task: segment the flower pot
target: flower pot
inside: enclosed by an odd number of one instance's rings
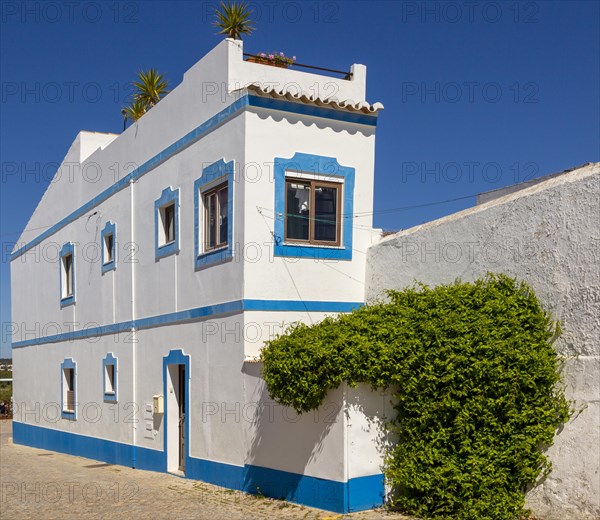
[[[247,62],[256,63],[272,66],[282,68],[288,68],[289,64],[281,62],[272,61],[266,58],[264,58],[257,56],[251,56],[246,59]]]

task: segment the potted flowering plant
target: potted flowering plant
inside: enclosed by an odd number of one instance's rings
[[[293,65],[296,60],[296,56],[288,57],[282,52],[277,53],[273,52],[268,54],[266,53],[261,53],[258,55],[249,57],[247,61],[255,63],[259,63],[283,68],[287,68],[292,65]]]

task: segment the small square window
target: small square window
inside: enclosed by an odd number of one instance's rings
[[[208,191],[203,194],[205,213],[204,217],[205,225],[205,235],[204,250],[209,251],[227,246],[228,242],[228,185],[225,183],[217,187]]]

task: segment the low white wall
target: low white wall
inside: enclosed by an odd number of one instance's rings
[[[381,389],[373,390],[369,385],[360,384],[355,387],[346,386],[347,443],[348,455],[348,479],[383,473],[383,458],[387,447],[392,437],[384,425],[395,416],[392,400],[393,393],[392,389]]]
[[[400,289],[419,281],[431,285],[450,283],[459,278],[465,281],[473,280],[490,272],[500,272],[523,279],[532,286],[545,307],[561,322],[563,334],[556,344],[557,352],[568,357],[565,370],[568,398],[575,399],[578,411],[559,434],[548,453],[553,463],[553,471],[545,481],[527,495],[528,504],[536,514],[546,519],[597,518],[600,513],[600,295],[600,164],[593,164],[550,179],[537,185],[447,217],[407,230],[383,240],[369,249],[367,265],[367,299],[382,297],[386,289]]]
[[[293,409],[276,403],[269,395],[264,380],[260,377],[261,363],[244,363],[244,399],[246,412],[243,414],[246,427],[246,463],[248,464],[338,481],[346,481],[344,434],[345,421],[344,408],[344,393],[342,388],[329,392],[322,406],[317,410],[299,415]]]

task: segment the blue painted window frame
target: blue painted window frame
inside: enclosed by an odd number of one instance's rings
[[[61,415],[63,419],[76,420],[77,418],[77,375],[76,362],[71,358],[65,358],[61,364],[60,374],[61,390]],[[73,380],[74,402],[74,411],[65,411],[65,403],[64,374],[64,369],[73,369]]]
[[[76,303],[76,280],[75,273],[76,275],[75,246],[72,242],[67,242],[62,247],[60,252],[59,267],[59,286],[60,304],[61,308]],[[64,265],[63,258],[70,254],[72,255],[72,262],[71,266],[72,272],[72,295],[63,297],[63,275]]]
[[[233,214],[234,192],[234,176],[235,166],[233,160],[227,163],[221,159],[202,169],[202,175],[194,183],[194,241],[195,271],[223,262],[230,261],[233,257]],[[202,198],[203,193],[213,188],[227,182],[228,194],[228,215],[227,246],[219,249],[203,253],[200,236],[201,213],[204,215],[204,204]]]
[[[156,260],[178,253],[180,249],[179,244],[179,188],[173,189],[169,186],[162,191],[160,198],[155,201],[155,258]],[[174,203],[174,240],[167,244],[159,245],[159,235],[161,223],[160,210],[171,203]]]
[[[275,186],[274,257],[299,257],[326,260],[330,259],[341,260],[352,260],[353,226],[353,207],[355,176],[355,168],[340,165],[336,158],[297,152],[290,158],[283,158],[275,157],[274,162],[274,176]],[[326,181],[335,178],[342,180],[342,191],[343,199],[341,215],[341,229],[342,235],[341,246],[327,246],[290,243],[285,243],[284,236],[286,189],[286,171],[291,178],[294,173],[306,173],[318,176],[319,180]]]
[[[118,388],[118,359],[110,351],[102,361],[103,381],[103,398],[105,402],[117,402],[118,400],[117,394]],[[106,367],[110,365],[114,367],[113,378],[113,392],[111,393],[106,391],[106,373],[107,375]]]
[[[101,268],[102,274],[112,270],[116,269],[116,255],[117,251],[116,238],[117,238],[116,231],[116,224],[112,223],[111,221],[107,221],[101,233],[101,241],[100,245],[101,249]],[[112,259],[109,263],[105,261],[105,237],[112,234],[113,236],[113,244]]]

